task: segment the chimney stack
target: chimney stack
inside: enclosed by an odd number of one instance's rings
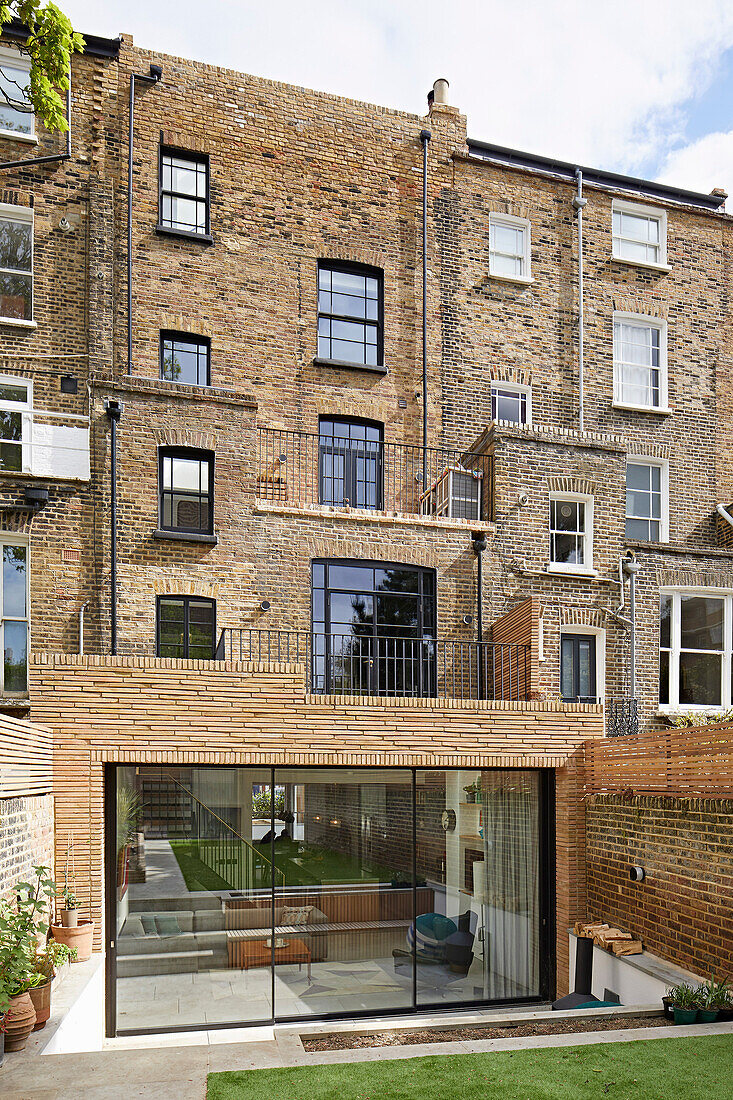
[[[449,82],[444,78],[438,78],[433,85],[432,93],[428,93],[428,102],[429,106],[447,105],[449,101],[448,96]]]

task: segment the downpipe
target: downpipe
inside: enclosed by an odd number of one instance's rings
[[[577,190],[572,202],[577,221],[578,258],[578,366],[578,403],[579,431],[584,432],[584,289],[583,278],[584,274],[583,265],[583,208],[588,204],[582,193],[583,178],[581,168],[576,168],[575,173],[577,185]]]
[[[162,67],[151,64],[149,74],[131,73],[129,91],[128,120],[128,171],[127,194],[127,369],[128,376],[132,373],[132,203],[133,163],[135,83],[137,81],[151,85],[157,84],[162,78]]]
[[[419,133],[423,151],[422,195],[422,441],[423,451],[422,474],[422,492],[426,493],[428,486],[428,460],[427,455],[428,433],[427,359],[427,232],[428,210],[428,145],[431,139],[431,131],[424,129]]]
[[[113,656],[117,655],[117,426],[121,418],[123,405],[120,401],[108,398],[105,402],[105,412],[110,422],[111,436],[111,463],[110,486],[111,524],[110,566],[111,584],[111,615],[110,620],[111,634],[110,651]]]

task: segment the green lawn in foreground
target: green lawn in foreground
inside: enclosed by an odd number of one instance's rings
[[[610,1097],[622,1100],[730,1100],[733,1093],[731,1066],[733,1062],[733,1034],[682,1039],[665,1039],[498,1053],[435,1056],[411,1059],[209,1074],[207,1100],[496,1100],[599,1100]]]

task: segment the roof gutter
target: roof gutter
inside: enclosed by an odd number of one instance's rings
[[[724,192],[705,194],[678,188],[664,184],[596,169],[503,147],[468,138],[469,153],[475,157],[493,164],[527,170],[555,179],[562,179],[572,185],[576,185],[576,171],[580,166],[585,186],[640,193],[670,202],[695,206],[711,212],[718,211],[728,197]]]

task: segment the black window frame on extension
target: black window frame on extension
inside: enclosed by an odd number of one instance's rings
[[[159,509],[159,530],[184,534],[213,535],[214,527],[214,490],[215,456],[213,451],[181,447],[161,447],[158,451],[158,487]],[[176,458],[191,461],[199,461],[199,490],[175,489],[173,482],[173,462]],[[176,493],[198,500],[199,525],[173,525],[173,498]],[[208,487],[205,492],[201,490],[201,466],[204,462],[208,463]],[[171,488],[165,488],[165,460],[171,460]],[[171,497],[171,523],[165,523],[167,497]],[[201,522],[203,500],[206,500],[206,524]]]
[[[161,657],[172,657],[186,659],[213,659],[216,646],[216,600],[206,597],[167,594],[156,596],[156,656]],[[161,613],[163,607],[166,603],[183,605],[183,633],[182,648],[183,652],[174,654],[162,652],[162,633],[161,628],[164,622]],[[191,657],[191,605],[208,605],[211,609],[211,642],[210,651],[205,654],[195,654]]]
[[[382,269],[352,262],[325,260],[318,260],[317,271],[317,348],[316,363],[385,374],[384,359],[384,281]],[[337,324],[363,326],[364,337],[361,343],[365,352],[362,361],[343,358],[333,354],[333,343],[339,339],[334,335],[332,325]],[[333,290],[332,278],[334,273],[349,276],[358,276],[364,280],[364,295],[342,293]],[[357,308],[352,312],[334,312],[335,296],[343,298],[363,299],[364,307],[361,317]],[[367,362],[367,347],[376,346],[376,363]],[[366,317],[369,310],[368,303],[376,301],[376,317]],[[376,297],[369,294],[368,280],[376,280]],[[367,329],[374,330],[375,341],[366,341]],[[360,341],[342,339],[340,343],[352,343],[357,347]],[[322,285],[325,281],[321,276],[327,273],[330,277],[328,286]],[[321,333],[323,322],[330,328],[328,333]],[[330,354],[322,354],[325,350]]]
[[[168,235],[206,243],[212,243],[210,228],[210,160],[208,154],[181,149],[163,144],[159,145],[159,171],[158,175],[159,191],[158,223],[155,230],[160,234]],[[178,191],[171,187],[164,187],[164,171],[166,158],[173,160],[186,161],[195,166],[198,192],[199,171],[203,167],[204,177],[204,196]],[[172,224],[172,217],[167,223],[164,219],[164,199],[167,196],[193,201],[197,204],[197,229],[186,229],[177,224]],[[204,205],[204,228],[199,230],[198,205]]]
[[[346,416],[324,416],[319,416],[319,503],[339,507],[346,504],[354,508],[379,510],[383,508],[384,485],[384,424],[378,421]],[[338,435],[336,428],[343,429]]]
[[[195,385],[205,387],[211,385],[211,342],[210,338],[189,333],[172,330],[160,330],[159,365],[161,380],[187,385]],[[176,352],[176,346],[188,345],[188,353],[195,355],[196,369],[196,381],[185,378],[173,378],[166,374],[166,360],[168,351],[172,357]],[[170,349],[165,348],[168,343]]]

